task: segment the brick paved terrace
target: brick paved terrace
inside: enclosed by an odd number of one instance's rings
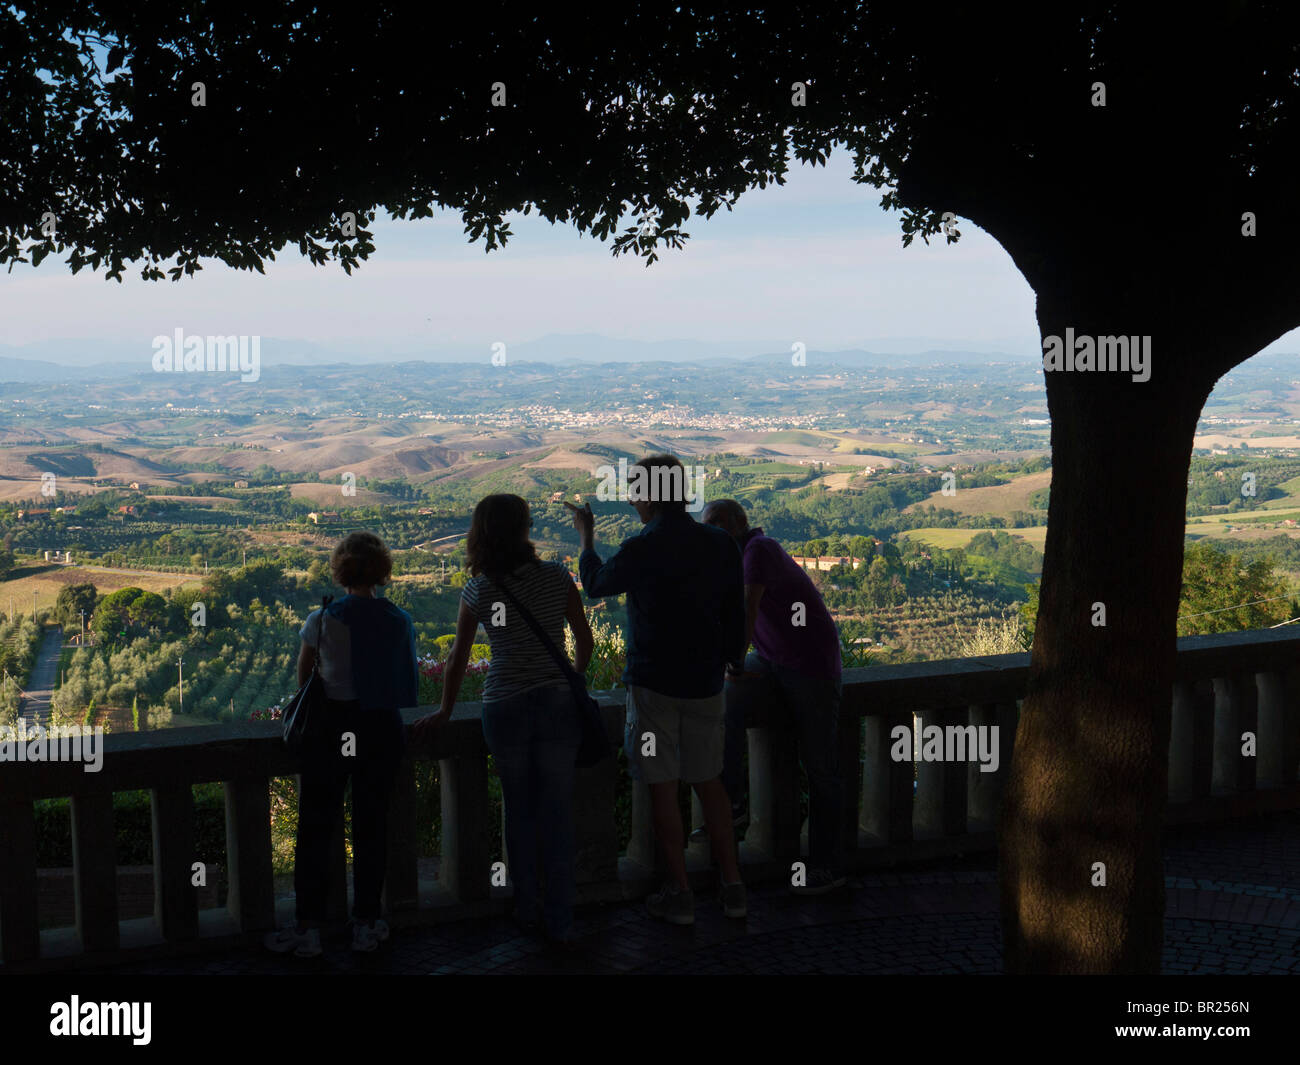
[[[579,949],[559,955],[503,917],[469,919],[441,926],[403,928],[375,955],[353,955],[344,926],[327,938],[323,957],[305,960],[272,954],[256,945],[112,967],[119,974],[341,974],[345,973],[446,974],[638,973],[643,974],[998,974],[1002,968],[995,864],[991,854],[943,860],[912,869],[860,874],[842,891],[815,899],[795,899],[776,883],[751,891],[749,917],[742,921],[725,919],[713,896],[698,898],[696,925],[684,929],[652,920],[640,902],[589,905],[578,916]],[[1184,826],[1170,831],[1166,843],[1165,974],[1300,974],[1300,813],[1291,811],[1215,825]]]
[[[476,704],[463,704],[433,747],[411,755],[439,761],[441,853],[435,858],[418,854],[412,762],[399,780],[391,826],[387,900],[394,940],[376,955],[354,960],[343,938],[327,938],[325,957],[312,962],[268,956],[259,947],[264,932],[292,914],[292,899],[272,875],[269,781],[296,772],[273,723],[110,735],[99,774],[72,763],[4,763],[0,797],[0,972],[109,968],[121,972],[273,972],[290,971],[505,972],[567,970],[606,972],[996,972],[1001,968],[993,832],[1028,669],[1027,654],[847,671],[840,740],[847,781],[842,827],[853,880],[845,891],[813,900],[792,898],[784,889],[802,846],[798,770],[786,725],[773,707],[755,707],[748,721],[751,823],[742,846],[743,873],[752,890],[748,919],[727,921],[716,908],[707,844],[695,844],[687,856],[700,900],[693,928],[666,927],[649,920],[640,901],[657,880],[645,789],[622,783],[613,761],[579,772],[577,794],[580,951],[559,957],[515,931],[505,916],[510,889],[491,886],[493,854],[487,759]],[[1172,709],[1165,970],[1169,972],[1293,972],[1300,926],[1300,634],[1283,629],[1181,639]],[[974,761],[895,761],[890,754],[891,729],[914,724],[914,714],[929,724],[998,728],[998,769],[987,773]],[[132,905],[115,861],[112,792],[142,789],[152,794],[153,867]],[[35,800],[71,796],[73,869],[66,913],[58,918],[53,880],[36,869]],[[195,851],[194,784],[223,783],[226,827],[222,893],[200,892],[190,884]],[[349,877],[340,833],[330,886],[333,911],[343,928]],[[614,815],[620,787],[631,787],[631,839],[621,849]],[[621,701],[614,692],[602,699],[611,736],[621,738]],[[1257,734],[1257,756],[1242,756],[1241,734]]]

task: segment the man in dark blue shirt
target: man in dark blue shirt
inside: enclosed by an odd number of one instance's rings
[[[728,664],[740,667],[746,650],[743,582],[739,549],[726,532],[697,523],[687,511],[687,476],[681,463],[670,455],[655,455],[639,461],[629,472],[628,497],[646,528],[626,542],[604,563],[594,549],[594,520],[589,506],[570,506],[581,541],[580,576],[589,599],[627,593],[630,628],[624,682],[628,688],[625,748],[631,775],[649,786],[655,835],[663,849],[670,881],[646,902],[651,915],[679,924],[694,923],[694,899],[686,877],[683,827],[677,804],[678,780],[692,784],[700,800],[714,853],[722,875],[722,904],[727,916],[743,917],[746,913],[744,888],[739,875],[730,801],[721,780],[725,728],[724,674]]]

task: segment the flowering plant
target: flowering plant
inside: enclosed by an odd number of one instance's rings
[[[282,713],[282,705],[278,703],[270,707],[262,710],[253,710],[249,715],[248,721],[253,722],[271,720],[280,720]]]
[[[422,677],[439,680],[443,678],[447,663],[430,654],[417,660],[419,671]],[[467,678],[485,675],[491,662],[487,659],[480,659],[467,663],[465,674]]]

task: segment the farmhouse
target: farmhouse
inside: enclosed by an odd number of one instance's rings
[[[793,561],[805,569],[821,571],[828,571],[837,565],[849,565],[854,569],[859,568],[864,559],[847,556],[792,556]]]

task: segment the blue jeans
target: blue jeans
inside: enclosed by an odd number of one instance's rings
[[[513,882],[516,914],[529,921],[537,912],[540,894],[537,859],[539,844],[543,855],[545,886],[544,920],[549,935],[563,938],[571,929],[575,890],[576,837],[573,806],[576,756],[582,731],[571,691],[566,685],[534,689],[509,698],[483,702],[482,717],[485,740],[493,755],[503,791],[509,878]]]
[[[744,669],[762,676],[727,682],[726,738],[723,783],[734,805],[741,802],[746,793],[741,760],[746,737],[745,708],[755,701],[778,699],[795,726],[798,750],[809,784],[809,866],[836,869],[841,857],[840,819],[842,815],[843,785],[838,766],[838,713],[842,695],[842,679],[806,673],[773,664],[756,652],[749,653]]]

